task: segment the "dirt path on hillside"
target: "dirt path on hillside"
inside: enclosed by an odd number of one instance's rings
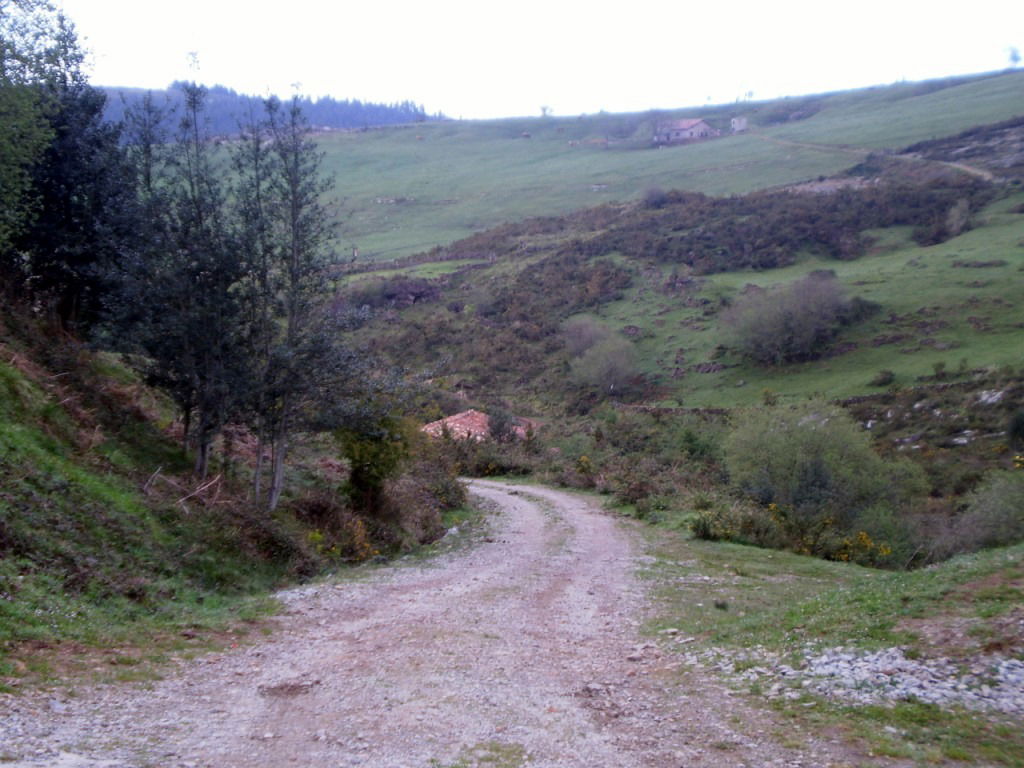
[[[277,632],[255,645],[181,665],[160,683],[78,687],[73,698],[61,689],[0,698],[0,759],[10,766],[221,768],[323,767],[422,768],[446,766],[634,768],[672,766],[826,766],[846,761],[804,734],[799,752],[776,744],[771,718],[711,677],[680,666],[637,633],[645,608],[644,585],[635,576],[643,558],[638,536],[581,497],[548,489],[475,481],[472,492],[500,508],[485,541],[431,560],[372,571],[366,579],[294,589],[282,595],[288,609]]]
[[[869,156],[874,150],[846,145],[837,145],[821,143],[799,141],[765,135],[751,130],[748,134],[760,140],[783,146],[789,146],[809,149],[832,153],[837,152],[848,154],[862,160]],[[961,162],[947,161],[927,158],[915,153],[907,154],[894,153],[885,155],[889,158],[905,162],[940,165],[957,170],[988,182],[993,182],[996,178],[995,174],[986,169]]]

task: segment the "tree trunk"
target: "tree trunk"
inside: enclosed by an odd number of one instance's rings
[[[200,480],[204,480],[208,471],[209,454],[211,442],[208,436],[204,434],[200,434],[198,442],[194,467],[194,473]]]
[[[182,447],[183,453],[187,456],[189,444],[189,436],[191,425],[191,408],[183,408],[182,416],[183,424]]]
[[[271,484],[268,495],[268,511],[275,510],[283,490],[286,447],[287,437],[283,428],[273,444]]]
[[[261,428],[258,434],[256,460],[253,478],[253,487],[252,492],[254,502],[259,503],[261,499],[262,487],[263,457],[264,449],[264,436]]]

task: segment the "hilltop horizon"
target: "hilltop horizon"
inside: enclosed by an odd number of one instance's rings
[[[553,107],[539,105],[533,113],[525,114],[508,113],[477,117],[462,116],[445,109],[428,109],[424,103],[415,98],[388,100],[371,97],[341,96],[334,93],[314,93],[295,90],[287,94],[268,91],[261,93],[221,82],[205,82],[200,78],[177,78],[162,86],[89,83],[95,87],[106,92],[169,92],[182,82],[193,82],[210,91],[226,91],[245,98],[264,98],[275,97],[283,101],[296,97],[315,104],[322,101],[387,106],[415,105],[426,119],[468,122],[494,122],[540,118],[564,119],[597,115],[622,115],[719,109],[742,104],[759,105],[779,101],[820,97],[909,85],[918,85],[936,82],[957,81],[966,82],[1009,74],[1022,69],[1014,65],[998,69],[953,73],[917,78],[900,78],[886,82],[881,81],[826,89],[763,95],[751,92],[738,95],[734,100],[706,101],[702,103],[652,105],[644,108],[602,109],[580,112],[560,112]]]

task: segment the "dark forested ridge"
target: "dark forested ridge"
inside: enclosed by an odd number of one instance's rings
[[[443,114],[428,115],[423,106],[410,101],[391,104],[364,102],[357,100],[339,100],[329,97],[318,98],[300,97],[298,103],[312,126],[317,129],[352,130],[385,125],[393,125],[444,119]],[[239,126],[249,115],[262,111],[263,97],[242,94],[221,85],[214,85],[207,90],[208,129],[215,135],[232,135],[239,133]],[[159,103],[164,103],[171,109],[180,108],[184,101],[182,83],[173,83],[168,89],[151,91],[135,88],[105,87],[101,89],[107,96],[104,118],[111,122],[122,122],[126,111],[139,104],[148,93]]]

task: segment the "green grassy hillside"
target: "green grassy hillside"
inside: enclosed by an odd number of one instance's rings
[[[327,169],[336,175],[337,217],[345,249],[358,248],[360,259],[391,259],[431,249],[501,223],[541,215],[556,215],[607,202],[633,200],[652,187],[692,190],[713,194],[736,194],[831,175],[859,161],[869,150],[896,150],[920,141],[951,135],[978,124],[996,122],[1024,113],[1024,73],[1014,72],[989,76],[907,84],[805,98],[681,110],[676,113],[611,115],[440,123],[322,137]],[[751,130],[747,133],[678,147],[651,148],[650,138],[654,120],[681,115],[702,117],[727,132],[731,116],[747,116]]]
[[[90,647],[112,649],[137,648],[117,663],[129,668],[110,668],[111,675],[132,677],[134,665],[207,644],[212,635],[266,613],[271,607],[266,591],[312,567],[301,529],[284,514],[273,519],[248,508],[238,488],[222,476],[206,492],[194,493],[199,483],[188,475],[192,465],[168,433],[170,408],[113,357],[96,354],[70,342],[37,344],[48,336],[26,315],[0,315],[0,516],[0,692],[26,674],[47,676],[61,672],[53,664],[89,665]],[[35,652],[59,644],[80,651],[41,662]]]
[[[456,387],[485,396],[504,396],[542,410],[561,407],[576,391],[569,374],[572,357],[565,346],[560,324],[576,315],[589,315],[609,333],[630,340],[646,385],[646,401],[688,407],[727,407],[760,403],[768,390],[785,401],[823,392],[834,399],[881,392],[887,387],[910,387],[937,373],[1020,366],[1024,341],[1019,308],[1024,299],[1024,194],[1014,192],[983,207],[972,218],[972,229],[936,245],[922,246],[912,240],[912,226],[865,230],[866,253],[858,258],[838,258],[808,249],[783,250],[788,265],[773,269],[748,269],[701,274],[671,261],[648,259],[603,250],[594,243],[628,242],[634,232],[643,232],[653,253],[676,237],[672,207],[656,212],[660,219],[616,207],[564,219],[528,222],[458,243],[443,253],[453,261],[415,267],[419,282],[398,276],[394,270],[353,276],[357,302],[390,308],[368,332],[377,348],[392,349],[404,365],[434,370],[441,360],[443,373]],[[723,310],[753,285],[772,290],[823,269],[832,271],[847,295],[876,303],[875,314],[843,331],[821,359],[766,367],[743,358],[736,349]],[[622,235],[608,236],[602,227],[638,215]],[[474,252],[490,256],[491,262],[456,259]],[[882,370],[893,372],[882,387],[871,383]],[[738,220],[727,213],[720,228],[724,232]],[[422,270],[448,266],[447,273]]]
[[[665,399],[692,406],[729,406],[758,402],[766,388],[791,399],[818,393],[843,398],[878,390],[869,383],[880,370],[892,370],[896,376],[889,386],[911,386],[921,377],[933,376],[937,364],[948,369],[1020,366],[1024,347],[1019,307],[1024,303],[1024,214],[1009,212],[1024,203],[1024,195],[1015,195],[991,205],[978,217],[976,228],[945,243],[923,248],[912,243],[905,227],[880,232],[872,254],[848,262],[807,255],[792,266],[774,270],[729,272],[706,277],[698,293],[715,301],[734,299],[747,284],[770,288],[794,281],[817,269],[832,269],[849,294],[876,302],[883,311],[844,333],[835,353],[817,361],[766,368],[744,360],[734,353],[717,349],[729,339],[720,314],[708,315],[705,307],[685,308],[677,298],[659,296],[641,282],[622,298],[603,307],[597,315],[614,329],[635,326],[641,330],[638,344],[646,373],[664,386]],[[694,370],[702,363],[718,363],[723,369],[700,374]],[[680,379],[672,376],[680,367],[685,371]]]

